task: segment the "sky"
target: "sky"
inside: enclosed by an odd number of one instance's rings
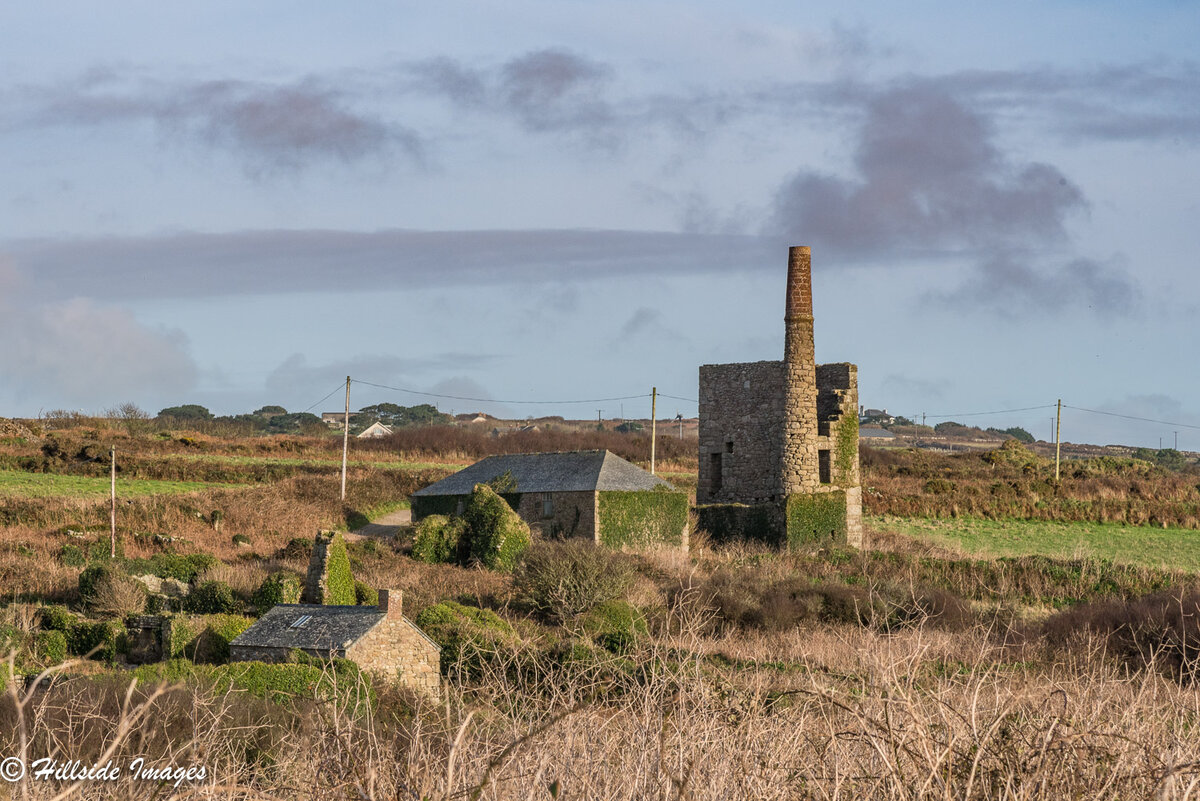
[[[856,3],[770,2],[538,2],[413,4],[282,2],[180,4],[110,1],[0,5],[0,416],[35,417],[57,408],[97,412],[130,401],[149,411],[194,402],[225,415],[272,405],[316,413],[341,408],[345,376],[353,377],[352,404],[432,402],[446,412],[486,411],[507,416],[648,417],[650,387],[660,390],[659,416],[695,415],[699,364],[781,359],[787,246],[812,246],[817,361],[857,363],[862,404],[918,419],[1023,428],[1050,439],[1056,400],[1063,399],[1063,440],[1200,449],[1200,370],[1196,369],[1200,236],[1200,6],[1189,2]]]

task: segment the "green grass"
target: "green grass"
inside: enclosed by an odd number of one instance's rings
[[[107,497],[110,492],[110,478],[103,478],[0,470],[0,496],[37,497]],[[124,479],[117,477],[116,488],[118,497],[139,497],[155,495],[168,495],[217,489],[235,489],[246,485],[191,482]]]
[[[1172,528],[1123,526],[1119,524],[957,518],[947,519],[916,519],[885,516],[866,518],[867,524],[876,530],[894,532],[977,557],[1039,555],[1063,559],[1091,557],[1107,559],[1120,563],[1200,573],[1200,531]]]

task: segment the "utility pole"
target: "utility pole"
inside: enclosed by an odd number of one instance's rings
[[[1061,399],[1057,400],[1057,421],[1055,427],[1056,454],[1055,471],[1055,484],[1059,483],[1060,477],[1061,438]]]
[[[110,460],[111,464],[110,471],[110,558],[115,559],[116,531],[116,500],[115,479],[116,475],[115,456],[115,446],[110,446]]]
[[[650,474],[655,475],[656,416],[656,404],[657,392],[656,387],[652,387],[652,400],[650,458]]]
[[[926,414],[922,411],[921,418],[921,423],[923,427],[926,425]]]
[[[598,427],[601,427],[602,425],[601,415],[603,410],[602,409],[598,409],[597,411],[597,415]]]
[[[683,439],[682,433],[683,425],[683,418],[682,414],[677,412],[676,418],[678,423],[678,436],[679,440]]]
[[[348,449],[350,402],[350,397],[351,377],[347,375],[346,382],[344,433],[341,482],[341,499],[344,503],[346,495],[346,481]]]

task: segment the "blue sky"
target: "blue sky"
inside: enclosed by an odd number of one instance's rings
[[[1154,445],[1180,431],[1179,447],[1200,450],[1199,378],[1194,364],[1200,171],[1200,11],[1191,3],[896,4],[575,2],[397,4],[217,3],[198,5],[117,2],[30,4],[0,7],[0,416],[33,416],[56,407],[96,411],[129,400],[149,410],[192,401],[229,414],[272,403],[302,411],[351,375],[363,382],[506,402],[605,398],[661,392],[694,399],[698,364],[780,358],[787,245],[812,245],[818,359],[858,363],[862,403],[912,416],[1014,409],[1054,403],[1185,424],[1182,428],[1068,410],[1063,427],[1067,440]],[[443,410],[616,417],[621,402],[535,405],[442,400]],[[1049,435],[1048,410],[965,419]],[[427,400],[359,384],[354,404]],[[626,416],[649,414],[646,399],[623,401]],[[695,414],[694,404],[670,399],[665,412]]]

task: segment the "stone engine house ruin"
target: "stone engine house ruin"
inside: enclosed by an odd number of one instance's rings
[[[701,526],[716,538],[744,536],[792,545],[831,538],[860,547],[862,541],[861,490],[859,467],[857,366],[849,363],[815,364],[810,247],[790,247],[785,310],[784,360],[700,366],[699,377],[699,473],[697,493]]]

